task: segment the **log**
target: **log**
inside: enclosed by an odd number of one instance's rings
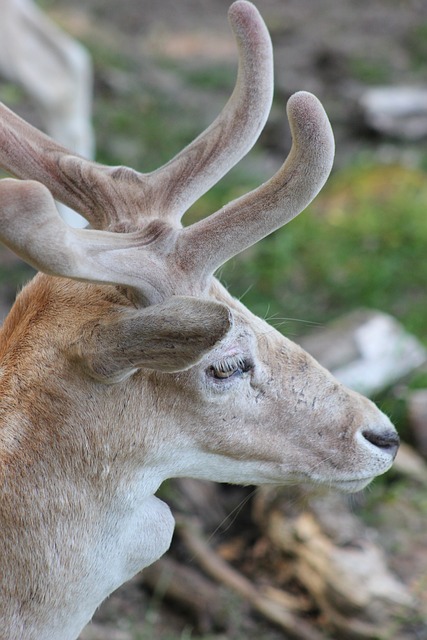
[[[208,575],[235,592],[249,602],[253,609],[284,630],[290,638],[298,640],[325,640],[323,635],[307,622],[286,609],[275,593],[273,598],[269,593],[268,589],[264,591],[256,586],[249,580],[223,560],[211,547],[203,535],[200,523],[194,520],[190,522],[188,518],[179,520],[177,528],[178,534],[199,565]]]
[[[143,583],[149,587],[157,596],[176,603],[183,609],[190,613],[196,621],[197,627],[203,634],[214,629],[227,629],[227,600],[218,585],[205,577],[198,570],[175,560],[170,556],[164,556],[154,564],[144,569],[143,574]]]
[[[399,620],[412,616],[416,610],[416,603],[406,586],[395,577],[388,568],[384,554],[371,538],[369,532],[349,510],[344,497],[336,495],[313,498],[302,512],[288,509],[288,498],[273,500],[265,496],[259,498],[254,514],[273,544],[282,550],[292,563],[295,577],[310,594],[322,613],[326,627],[339,637],[364,639],[396,637],[396,630],[400,625]]]

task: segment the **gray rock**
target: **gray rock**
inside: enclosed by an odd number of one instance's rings
[[[360,98],[359,103],[363,118],[367,126],[380,134],[408,141],[416,141],[427,137],[427,88],[411,86],[385,86],[368,89]]]
[[[389,315],[378,311],[358,310],[340,318],[326,327],[315,331],[299,340],[300,344],[324,366],[333,372],[336,378],[349,387],[369,396],[375,395],[400,381],[427,362],[427,350],[413,335],[409,334],[397,320]]]

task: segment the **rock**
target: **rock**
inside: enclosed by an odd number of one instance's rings
[[[427,465],[423,458],[411,447],[407,443],[401,442],[394,464],[394,469],[408,478],[426,486],[427,486]]]
[[[372,396],[393,385],[427,362],[427,351],[415,337],[408,333],[396,319],[385,313],[369,310],[358,310],[340,318],[324,328],[318,329],[298,340],[302,347],[314,356],[321,364],[327,368],[345,385],[368,396]]]
[[[362,116],[367,126],[378,133],[407,141],[416,141],[427,137],[427,89],[423,87],[407,86],[386,86],[368,89],[359,99],[359,106],[362,111]]]
[[[410,391],[407,401],[408,413],[408,417],[411,429],[417,448],[422,455],[427,456],[427,389]]]

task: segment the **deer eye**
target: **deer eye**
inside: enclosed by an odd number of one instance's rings
[[[232,358],[228,358],[213,365],[208,369],[208,374],[212,377],[218,380],[223,380],[228,379],[234,376],[243,374],[249,371],[253,368],[253,364],[251,360],[240,357],[236,357]]]

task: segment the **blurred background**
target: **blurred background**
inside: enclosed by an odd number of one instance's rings
[[[235,296],[293,340],[300,341],[326,364],[373,398],[393,419],[406,446],[395,469],[353,500],[296,493],[172,483],[162,490],[184,521],[190,516],[197,519],[197,533],[182,523],[168,561],[145,580],[139,576],[107,601],[81,640],[189,639],[298,638],[427,638],[427,204],[427,2],[415,0],[258,0],[257,5],[270,30],[275,54],[275,98],[271,117],[255,149],[187,213],[185,224],[209,214],[268,179],[282,163],[291,146],[284,105],[292,92],[303,89],[315,93],[325,105],[335,133],[337,149],[335,167],[326,187],[309,208],[288,225],[228,263],[218,275]],[[109,164],[125,164],[145,173],[164,163],[213,121],[233,90],[236,68],[236,50],[226,19],[229,2],[225,0],[73,0],[41,0],[37,3],[49,19],[85,47],[93,66],[93,82],[85,75],[89,97],[93,95],[92,119],[98,161]],[[0,99],[31,122],[48,130],[45,113],[21,79],[5,72],[0,84]],[[3,249],[0,255],[0,303],[3,316],[31,271]],[[204,540],[206,558],[212,552],[219,573],[215,576],[197,555],[194,539]],[[256,590],[245,592],[228,583],[223,562]],[[284,524],[280,539],[272,523],[279,512]],[[373,574],[383,586],[372,584]],[[366,382],[376,372],[371,386]]]

